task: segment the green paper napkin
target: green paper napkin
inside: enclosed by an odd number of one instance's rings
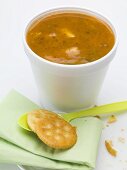
[[[9,163],[13,164],[26,165],[25,167],[28,169],[35,170],[41,170],[42,168],[57,169],[61,170],[65,169],[72,170],[91,170],[91,168],[87,166],[76,164],[67,163],[65,162],[55,161],[42,157],[35,155],[20,148],[15,145],[12,144],[6,141],[1,138],[0,139],[0,163]],[[37,167],[39,168],[34,168]]]
[[[31,110],[39,108],[40,107],[29,100],[25,97],[13,90],[7,96],[0,104],[0,137],[9,142],[10,143],[0,140],[0,150],[2,147],[6,149],[6,144],[9,152],[11,147],[16,150],[15,155],[15,164],[19,160],[19,164],[28,165],[34,166],[51,168],[56,169],[56,166],[59,165],[59,169],[79,169],[81,168],[88,169],[88,167],[95,167],[95,165],[97,150],[102,127],[102,123],[99,119],[93,118],[84,118],[76,119],[71,122],[74,126],[78,126],[77,127],[78,140],[75,146],[68,150],[55,150],[48,147],[40,141],[34,133],[26,131],[18,126],[17,121],[20,115]],[[16,155],[17,153],[22,155],[22,159],[20,159]],[[36,163],[30,160],[37,159]],[[2,159],[6,160],[6,157],[9,160],[6,156]],[[42,165],[40,160],[40,159],[42,160]],[[27,158],[30,157],[31,159]],[[0,159],[1,161],[1,155]]]

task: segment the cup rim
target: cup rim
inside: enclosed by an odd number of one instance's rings
[[[29,20],[26,25],[23,34],[23,43],[24,45],[32,56],[33,56],[38,60],[40,60],[40,62],[44,62],[46,64],[53,66],[64,68],[79,68],[86,67],[84,68],[93,67],[95,65],[102,63],[106,60],[113,59],[111,58],[110,58],[112,53],[116,50],[118,43],[118,39],[117,32],[114,25],[110,20],[99,12],[99,13],[94,10],[86,9],[87,8],[71,7],[63,7],[59,8],[52,8],[43,12],[40,13],[36,15]],[[26,38],[26,34],[28,29],[32,24],[35,21],[43,16],[50,15],[48,14],[53,14],[55,12],[70,12],[75,12],[82,13],[94,16],[108,24],[113,32],[114,33],[115,41],[115,42],[111,50],[105,55],[99,59],[96,60],[88,63],[80,64],[71,65],[67,64],[62,64],[53,62],[45,59],[36,54],[29,46],[27,43]]]

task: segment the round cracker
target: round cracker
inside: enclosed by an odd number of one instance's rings
[[[71,125],[71,124],[67,122],[62,118],[56,114],[52,112],[47,112],[45,116],[43,117],[43,121],[42,119],[36,123],[35,128],[36,133],[41,140],[47,145],[53,148],[58,149],[67,149],[71,147],[76,143],[77,139],[76,128]]]

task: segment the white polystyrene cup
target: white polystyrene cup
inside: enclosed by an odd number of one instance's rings
[[[30,61],[33,72],[38,89],[41,103],[44,108],[61,112],[66,112],[75,111],[91,107],[96,104],[95,103],[99,93],[107,71],[110,63],[115,55],[117,47],[118,40],[117,39],[116,31],[114,27],[108,19],[97,13],[89,10],[77,8],[58,8],[60,9],[55,9],[44,12],[38,15],[29,22],[25,28],[23,40],[24,44],[25,51]],[[26,41],[26,35],[28,30],[33,22],[43,17],[46,17],[52,14],[57,13],[62,13],[67,12],[84,13],[99,18],[108,24],[111,28],[114,34],[115,38],[115,43],[113,47],[109,53],[100,59],[90,63],[85,64],[73,65],[69,65],[54,63],[40,57],[31,50]]]

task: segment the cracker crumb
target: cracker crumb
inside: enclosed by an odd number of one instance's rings
[[[108,141],[111,146],[113,146],[113,144],[112,140],[110,140]]]
[[[126,130],[122,128],[121,130],[122,132]]]
[[[125,138],[121,137],[119,137],[118,140],[120,143],[125,143]]]
[[[117,118],[113,115],[111,115],[108,119],[108,121],[107,122],[111,124],[112,123],[116,122],[117,120]]]
[[[98,115],[95,115],[97,116],[93,116],[99,119],[100,119],[102,118]]]
[[[113,148],[113,144],[111,140],[105,140],[105,145],[108,152],[108,153],[114,157],[116,157],[117,156],[117,152],[115,148]]]

